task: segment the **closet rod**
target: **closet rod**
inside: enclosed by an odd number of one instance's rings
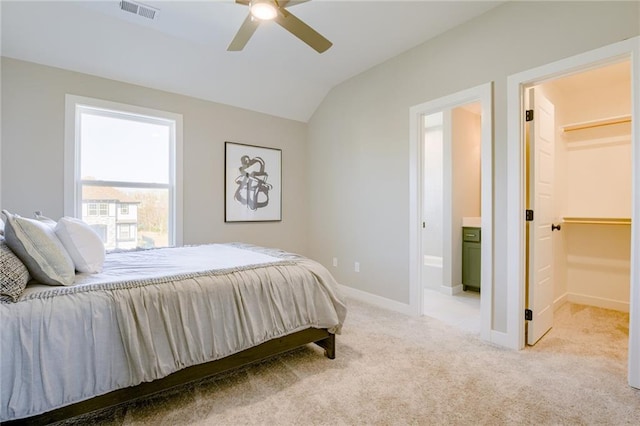
[[[598,224],[621,225],[631,225],[631,218],[597,218],[575,217],[564,217],[563,220],[564,223],[585,224]]]
[[[627,115],[619,116],[602,119],[594,120],[571,124],[563,126],[563,131],[566,132],[598,127],[631,122],[631,115],[629,114]]]

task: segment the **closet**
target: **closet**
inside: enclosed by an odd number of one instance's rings
[[[631,86],[630,63],[625,61],[554,80],[536,87],[554,104],[556,124],[553,197],[554,225],[560,226],[560,232],[553,232],[553,262],[554,302],[557,307],[566,301],[629,312],[632,175],[631,142]]]

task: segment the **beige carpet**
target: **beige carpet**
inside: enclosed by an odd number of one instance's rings
[[[350,300],[348,318],[337,344],[337,357],[334,361],[324,358],[319,348],[309,346],[261,364],[245,368],[219,378],[187,386],[171,394],[111,410],[91,418],[78,419],[77,423],[129,425],[403,425],[439,425],[606,424],[611,425],[640,424],[640,391],[627,386],[628,315],[614,311],[567,304],[556,313],[555,327],[534,347],[518,352],[492,346],[469,334],[428,317],[415,318],[380,309]]]

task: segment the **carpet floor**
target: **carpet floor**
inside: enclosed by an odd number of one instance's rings
[[[343,334],[337,337],[337,356],[335,360],[326,359],[319,348],[310,345],[275,358],[216,378],[185,386],[159,396],[76,419],[66,423],[117,425],[535,425],[640,425],[640,390],[629,387],[627,381],[628,314],[567,303],[556,312],[554,327],[538,344],[521,351],[507,350],[482,341],[474,335],[429,317],[411,317],[351,300]]]

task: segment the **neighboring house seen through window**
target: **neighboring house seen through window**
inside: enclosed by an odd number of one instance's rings
[[[178,211],[178,170],[177,163],[181,124],[181,116],[175,114],[67,95],[67,133],[72,129],[73,137],[67,134],[67,148],[66,157],[73,155],[73,170],[66,170],[65,189],[65,210],[73,209],[73,215],[82,219],[95,229],[104,241],[106,249],[130,249],[140,247],[163,247],[179,244],[176,231]]]

